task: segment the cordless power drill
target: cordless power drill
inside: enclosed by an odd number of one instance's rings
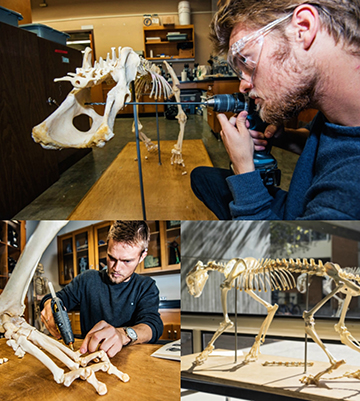
[[[264,132],[266,127],[268,124],[262,121],[257,112],[254,100],[240,93],[235,93],[233,94],[215,95],[207,100],[204,104],[217,112],[232,112],[237,114],[244,110],[248,111],[248,115],[247,119],[250,124],[249,129]],[[254,151],[254,161],[255,169],[260,171],[263,182],[266,186],[280,186],[281,171],[278,168],[276,159],[270,154],[272,145],[270,140],[264,151]]]
[[[69,346],[73,351],[74,336],[72,331],[71,324],[69,318],[62,301],[59,297],[57,297],[51,282],[48,283],[52,298],[51,303],[51,307],[55,322],[58,329],[65,344]]]

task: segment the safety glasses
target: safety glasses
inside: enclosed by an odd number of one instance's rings
[[[292,16],[292,13],[272,22],[260,29],[240,39],[230,47],[228,55],[228,63],[237,75],[240,80],[244,80],[252,84],[255,73],[256,67],[259,61],[264,41],[264,36],[268,33],[275,27]]]

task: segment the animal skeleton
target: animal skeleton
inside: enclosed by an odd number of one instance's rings
[[[117,58],[114,46],[111,57],[109,53],[106,60],[101,59],[92,66],[91,61],[91,49],[87,48],[84,53],[82,67],[76,69],[76,73],[68,73],[68,76],[56,79],[54,81],[70,81],[74,88],[56,111],[47,118],[44,122],[33,128],[32,134],[34,141],[40,143],[44,148],[53,149],[58,149],[70,147],[77,148],[83,148],[95,146],[103,147],[107,141],[114,136],[113,129],[117,112],[122,109],[126,100],[131,96],[130,85],[135,79],[144,81],[144,85],[152,84],[152,94],[156,98],[162,95],[167,99],[171,94],[171,87],[163,77],[150,69],[149,63],[142,59],[129,47],[119,48]],[[117,83],[109,92],[107,96],[104,115],[100,116],[89,103],[90,99],[90,88],[105,81]],[[78,130],[73,124],[73,119],[83,113],[92,119],[92,125],[89,131],[85,133]]]
[[[0,331],[8,339],[7,344],[12,347],[18,357],[23,357],[26,352],[32,355],[47,367],[52,373],[55,381],[69,387],[73,381],[79,377],[86,380],[93,385],[97,392],[102,395],[107,393],[106,385],[97,380],[95,372],[100,370],[115,375],[121,380],[125,382],[129,381],[129,376],[121,372],[111,364],[108,357],[104,351],[95,352],[82,357],[79,351],[75,352],[56,340],[40,332],[34,327],[27,323],[23,317],[25,307],[24,300],[31,280],[42,254],[60,229],[68,223],[65,221],[41,221],[32,236],[27,243],[6,286],[0,296]],[[43,352],[40,347],[62,362],[71,370],[67,373],[55,364],[49,356]],[[95,360],[101,361],[87,367],[88,363]]]
[[[95,61],[93,67],[91,63],[91,49],[87,47],[84,53],[82,67],[76,69],[76,73],[69,72],[67,76],[55,79],[55,82],[62,81],[70,81],[74,88],[55,112],[50,115],[46,120],[32,129],[32,136],[34,141],[40,143],[42,147],[49,149],[76,148],[85,148],[95,146],[101,147],[114,136],[113,129],[117,113],[123,108],[125,103],[131,97],[130,84],[135,80],[135,97],[138,102],[142,93],[151,87],[150,98],[154,97],[155,101],[162,96],[167,100],[174,92],[178,103],[180,99],[178,86],[179,82],[173,69],[165,62],[166,67],[173,79],[173,89],[160,73],[160,69],[154,64],[139,56],[130,47],[118,48],[118,58],[113,46],[111,58],[109,53],[105,61],[100,57],[99,62]],[[107,96],[104,115],[99,115],[90,103],[90,88],[103,82],[116,82],[115,87],[110,90]],[[179,111],[177,118],[181,127],[178,142],[174,147],[172,154],[171,163],[183,164],[181,152],[186,117]],[[77,129],[73,123],[74,118],[83,114],[87,115],[92,121],[91,127],[88,132],[83,132]],[[145,143],[148,151],[157,150],[157,146],[141,131],[143,127],[139,121],[138,126],[140,139]],[[131,131],[135,132],[135,125]]]
[[[328,293],[322,300],[309,311],[305,311],[303,315],[305,322],[305,331],[322,349],[330,360],[330,367],[313,376],[305,376],[300,380],[306,384],[318,384],[321,377],[326,373],[330,373],[344,363],[344,360],[337,361],[322,342],[315,330],[314,314],[331,298],[338,293],[346,294],[339,321],[335,326],[335,330],[339,334],[341,342],[360,353],[360,344],[351,334],[345,325],[345,319],[348,307],[353,296],[360,296],[360,274],[350,273],[349,268],[341,269],[339,265],[329,262],[323,264],[320,260],[317,265],[312,258],[309,263],[306,259],[301,260],[285,259],[280,260],[264,259],[258,260],[251,258],[235,258],[224,264],[212,261],[204,265],[200,260],[188,274],[186,280],[189,293],[195,297],[200,296],[207,281],[209,271],[217,271],[225,275],[225,279],[221,285],[221,297],[224,319],[206,347],[196,358],[194,365],[201,365],[213,350],[215,340],[228,328],[233,326],[233,322],[229,318],[227,310],[227,292],[235,286],[236,279],[238,279],[238,285],[236,289],[243,290],[258,302],[265,306],[268,312],[253,345],[244,360],[246,363],[257,359],[260,352],[260,346],[264,341],[269,327],[279,305],[272,305],[261,298],[253,291],[284,290],[294,288],[296,284],[292,273],[304,273],[332,278],[336,287]],[[351,373],[351,377],[360,378],[360,369],[356,372]]]
[[[41,321],[41,315],[40,305],[42,297],[50,292],[48,284],[48,279],[43,276],[44,272],[44,267],[40,262],[36,268],[35,273],[33,279],[33,291],[34,313],[35,317],[34,318],[34,327],[37,323],[40,331],[43,332],[47,329],[46,328],[45,324]]]

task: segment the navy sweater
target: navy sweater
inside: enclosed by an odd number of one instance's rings
[[[328,123],[322,113],[318,113],[312,125],[309,137],[305,147],[297,163],[288,192],[282,190],[278,188],[273,188],[268,191],[263,184],[258,171],[228,177],[227,182],[235,200],[230,203],[230,209],[233,219],[254,220],[292,220],[299,219],[322,220],[345,220],[349,219],[360,220],[360,127],[346,127]]]
[[[159,307],[159,292],[154,280],[149,277],[140,275],[134,273],[131,277],[129,281],[118,284],[113,284],[108,277],[106,270],[99,271],[95,270],[89,270],[73,278],[71,283],[56,294],[62,301],[69,312],[78,305],[80,305],[80,319],[82,335],[85,336],[93,327],[99,321],[104,320],[112,326],[117,327],[132,326],[141,323],[147,324],[152,330],[152,337],[150,342],[156,342],[161,335],[163,330],[163,324],[158,311]],[[50,293],[42,299],[41,306],[42,310],[45,301],[51,297]]]

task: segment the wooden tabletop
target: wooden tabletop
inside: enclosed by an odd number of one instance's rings
[[[183,140],[183,156],[186,168],[170,164],[171,150],[177,141],[161,141],[162,166],[158,164],[158,153],[149,153],[142,142],[140,145],[141,151],[142,169],[146,214],[147,220],[215,220],[216,216],[194,195],[190,183],[190,173],[196,166],[213,166],[202,140]],[[129,142],[100,178],[93,186],[68,218],[74,220],[100,219],[108,220],[119,219],[143,219],[137,158],[136,142]]]
[[[110,361],[119,369],[130,376],[130,382],[124,383],[114,376],[100,371],[96,373],[97,379],[106,384],[108,391],[106,395],[99,396],[92,385],[80,379],[75,380],[69,388],[55,382],[51,373],[44,365],[31,355],[27,354],[21,359],[14,355],[14,351],[6,344],[6,339],[0,339],[0,358],[9,358],[8,362],[0,366],[0,401],[7,401],[17,400],[56,401],[72,400],[79,401],[101,400],[142,401],[146,400],[161,401],[175,401],[180,400],[180,362],[150,357],[152,353],[161,347],[160,345],[144,344],[126,347]],[[75,346],[76,350],[80,344],[80,340],[76,340]],[[59,361],[58,366],[63,367]]]

